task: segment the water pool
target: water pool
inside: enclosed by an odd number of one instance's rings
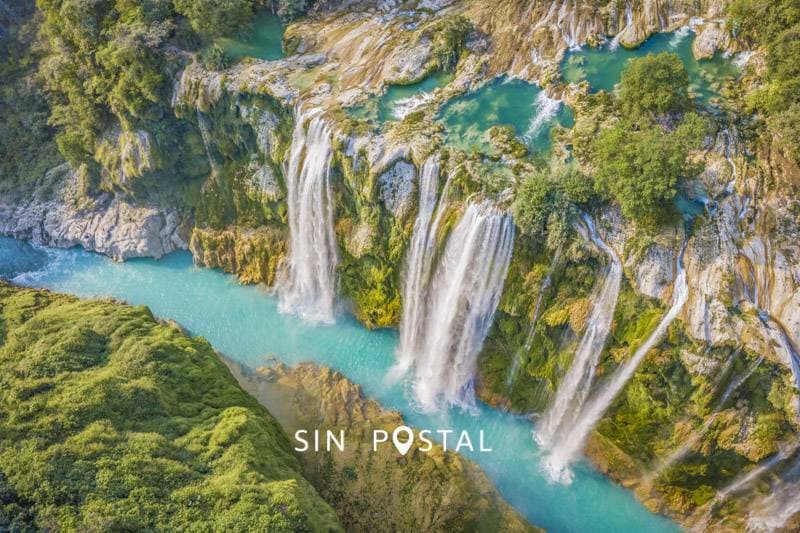
[[[239,38],[221,38],[217,40],[230,60],[237,60],[248,57],[266,60],[273,60],[283,58],[282,39],[285,27],[280,18],[266,10],[261,10],[255,16],[247,33]]]
[[[511,126],[516,136],[523,140],[530,150],[535,153],[546,153],[551,147],[550,132],[556,124],[567,127],[572,126],[572,111],[560,101],[549,98],[540,88],[523,80],[500,78],[485,85],[476,91],[455,98],[443,105],[439,118],[445,127],[447,143],[467,151],[491,152],[487,131],[493,126],[506,125]]]
[[[695,36],[689,28],[683,28],[675,32],[655,34],[636,49],[627,49],[620,46],[612,50],[609,44],[595,48],[584,47],[576,51],[569,52],[562,63],[562,75],[567,82],[576,83],[586,80],[594,91],[601,90],[612,91],[621,78],[621,74],[631,59],[644,56],[651,53],[674,52],[680,57],[688,73],[691,93],[706,107],[718,105],[721,100],[720,91],[725,83],[738,77],[739,69],[731,59],[718,54],[713,59],[696,60],[692,52],[692,46]]]

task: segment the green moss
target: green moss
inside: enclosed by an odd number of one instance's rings
[[[285,435],[270,414],[240,388],[205,339],[187,337],[177,326],[157,322],[147,308],[102,301],[81,301],[74,298],[0,284],[0,381],[2,385],[0,429],[0,489],[14,498],[4,498],[0,521],[13,514],[18,524],[33,514],[37,529],[294,531],[338,529],[336,516],[299,473],[299,464]]]

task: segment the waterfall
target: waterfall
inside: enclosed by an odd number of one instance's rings
[[[618,49],[625,30],[633,24],[633,15],[632,8],[630,3],[626,3],[626,25],[621,29],[617,33],[614,37],[609,46],[609,51],[614,51]]]
[[[510,389],[516,378],[523,355],[530,353],[535,335],[535,327],[538,321],[542,302],[545,291],[552,285],[552,274],[561,257],[561,248],[559,248],[551,262],[550,267],[544,279],[539,287],[532,317],[524,344],[515,354],[509,371],[506,378],[506,387]]]
[[[207,119],[204,113],[197,109],[198,126],[212,173],[213,178],[217,176],[219,171],[217,162],[212,149],[210,127]]]
[[[444,198],[439,207],[436,219],[432,221],[437,202],[437,192],[439,172],[439,156],[431,156],[425,162],[420,170],[418,211],[408,252],[403,282],[403,314],[400,326],[400,338],[397,355],[398,359],[396,366],[390,371],[390,377],[395,378],[405,373],[413,363],[420,349],[420,340],[425,323],[425,305],[429,290],[430,276],[438,227],[445,205]]]
[[[317,109],[305,113],[296,111],[296,121],[286,176],[288,216],[290,237],[290,249],[288,257],[282,266],[278,283],[281,311],[297,313],[306,320],[331,323],[334,319],[335,271],[337,255],[333,224],[333,203],[330,179],[330,171],[332,152],[330,130]]]
[[[546,473],[555,481],[570,482],[573,476],[568,467],[582,450],[588,436],[616,397],[633,375],[641,362],[650,350],[662,339],[668,327],[681,311],[688,297],[688,287],[685,271],[682,264],[683,249],[677,261],[677,275],[674,283],[671,306],[655,329],[629,360],[616,370],[610,379],[575,418],[575,424],[566,430],[566,435],[559,440],[560,446],[552,449],[543,462]]]
[[[423,411],[435,411],[444,403],[470,406],[474,403],[472,385],[478,353],[492,323],[496,307],[499,302],[513,247],[514,227],[511,217],[487,202],[469,204],[450,235],[429,283],[421,282],[418,286],[421,292],[407,296],[403,304],[406,309],[416,306],[415,317],[404,319],[401,325],[401,351],[399,367],[415,366],[413,392]],[[422,263],[423,272],[435,249],[435,236],[441,213],[441,208],[428,232],[427,245],[417,261]],[[411,290],[409,274],[407,289]]]
[[[594,224],[588,215],[584,215],[584,220],[588,228],[590,238],[611,260],[610,268],[602,287],[595,301],[587,323],[587,328],[579,344],[570,367],[558,388],[555,399],[537,427],[535,437],[542,446],[555,450],[564,446],[563,438],[569,437],[570,430],[577,422],[577,418],[594,379],[595,370],[609,333],[617,302],[622,275],[622,265],[617,255],[597,234]]]
[[[771,531],[782,530],[793,516],[800,512],[800,481],[796,480],[800,472],[800,462],[796,462],[794,466],[782,476],[783,479],[773,486],[770,494],[762,499],[760,509],[750,514],[748,521],[748,531]]]

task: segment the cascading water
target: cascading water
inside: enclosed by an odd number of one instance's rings
[[[409,355],[401,355],[401,363],[415,368],[413,388],[416,399],[423,410],[429,412],[438,410],[444,403],[469,407],[474,405],[472,386],[477,356],[491,324],[500,298],[513,248],[514,226],[510,216],[500,211],[489,202],[468,204],[459,222],[450,235],[427,290],[406,299],[406,305],[423,302],[418,323],[412,326],[406,325],[401,332],[401,337],[408,335],[406,346],[413,347]],[[432,240],[425,255],[432,253],[435,246]],[[430,238],[435,239],[435,227],[430,227]]]
[[[613,39],[609,45],[609,50],[614,51],[618,49],[620,44],[621,39],[624,34],[625,29],[629,27],[633,24],[633,12],[630,3],[626,3],[626,26],[620,30],[618,32]]]
[[[537,426],[535,437],[542,446],[554,451],[565,446],[563,439],[569,436],[570,430],[578,421],[578,417],[593,381],[597,363],[607,340],[617,302],[622,275],[622,265],[616,253],[598,235],[592,220],[588,215],[584,215],[584,220],[588,228],[589,236],[596,246],[609,256],[611,264],[603,285],[595,301],[587,323],[587,328],[579,344],[571,365],[558,388],[555,399]]]
[[[530,123],[524,136],[529,142],[534,140],[538,137],[545,125],[555,118],[561,106],[561,100],[549,97],[545,91],[541,91],[537,96],[536,101],[536,112]]]
[[[521,360],[524,355],[530,353],[535,335],[535,329],[539,316],[544,293],[552,285],[552,274],[561,257],[561,247],[556,252],[546,276],[539,287],[533,314],[525,341],[522,347],[515,353],[513,361],[506,379],[506,386],[510,389],[515,380],[521,364]]]
[[[543,466],[548,476],[554,481],[569,482],[573,479],[569,466],[579,455],[589,435],[613,401],[632,377],[641,362],[647,354],[662,338],[668,327],[681,311],[688,297],[688,287],[685,271],[682,264],[683,249],[677,261],[677,274],[673,288],[672,302],[670,308],[655,329],[629,360],[618,369],[610,379],[575,418],[575,424],[566,431],[564,437],[559,439],[560,446],[552,448],[543,461]]]
[[[332,152],[330,130],[317,109],[306,112],[297,112],[286,178],[290,247],[289,255],[282,267],[278,284],[281,311],[296,313],[308,321],[332,323],[334,319],[335,269],[337,262],[337,253],[333,225],[333,203],[330,179],[330,171]]]
[[[444,199],[441,204],[435,220],[433,219],[437,201],[437,192],[439,172],[439,156],[432,156],[425,161],[420,171],[418,211],[408,252],[403,283],[403,314],[400,326],[400,337],[397,354],[398,362],[390,372],[390,377],[395,378],[405,373],[413,363],[420,349],[420,342],[425,322],[425,304],[428,293],[435,243],[435,237],[444,207]]]
[[[212,172],[212,176],[216,177],[218,174],[218,164],[214,155],[211,143],[211,138],[210,127],[207,119],[204,113],[197,109],[197,115],[198,125],[210,167]]]

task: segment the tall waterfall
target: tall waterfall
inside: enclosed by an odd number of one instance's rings
[[[418,211],[408,252],[403,283],[403,314],[400,326],[400,340],[397,355],[399,360],[391,372],[391,377],[396,377],[406,372],[411,366],[420,349],[420,344],[426,317],[425,305],[429,290],[431,272],[438,225],[446,206],[444,197],[434,218],[434,210],[436,209],[439,172],[439,156],[432,156],[423,163],[420,173]]]
[[[616,253],[598,235],[591,219],[588,215],[584,215],[584,220],[588,228],[590,238],[611,260],[610,268],[602,287],[595,301],[587,323],[587,328],[579,344],[570,367],[558,388],[555,399],[537,426],[536,438],[542,446],[555,450],[564,446],[563,439],[568,438],[572,427],[578,423],[578,417],[593,381],[600,355],[605,345],[611,326],[618,298],[622,274],[622,265]]]
[[[286,178],[288,215],[290,236],[290,253],[281,270],[278,285],[281,312],[294,312],[307,320],[331,323],[334,319],[335,267],[338,260],[333,225],[333,202],[330,179],[330,172],[332,152],[330,130],[317,109],[307,112],[297,112]]]
[[[414,368],[414,393],[423,411],[436,411],[443,403],[469,405],[473,403],[472,381],[479,351],[491,325],[501,294],[513,247],[514,229],[512,218],[487,202],[469,204],[456,227],[452,230],[436,267],[429,267],[435,250],[435,235],[443,211],[441,205],[430,227],[424,221],[414,226],[420,240],[425,232],[425,246],[412,237],[412,247],[419,244],[419,250],[411,250],[409,257],[410,264],[405,289],[404,314],[409,313],[401,324],[401,348],[398,367]],[[430,220],[430,215],[422,214],[423,203],[430,214],[430,197],[420,201],[422,219]],[[421,272],[418,282],[414,285],[415,272]]]
[[[655,329],[629,360],[619,368],[575,418],[576,423],[565,432],[565,436],[560,440],[560,446],[551,448],[543,463],[546,472],[554,481],[570,482],[572,478],[569,466],[581,452],[590,433],[619,393],[631,378],[646,355],[663,337],[668,327],[681,311],[688,297],[688,287],[685,271],[682,264],[683,251],[682,250],[677,262],[677,275],[674,283],[671,306]]]

